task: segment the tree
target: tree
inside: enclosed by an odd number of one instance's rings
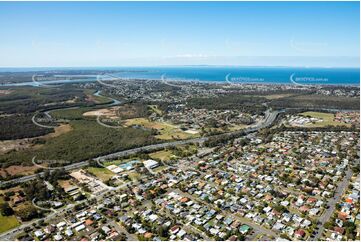
[[[0,205],[0,210],[2,215],[5,216],[10,216],[14,214],[14,211],[13,210],[7,202],[4,202],[4,203]]]
[[[34,208],[31,204],[30,206],[25,206],[16,211],[16,215],[20,217],[23,221],[28,221],[36,217],[38,217],[38,212],[35,207]]]

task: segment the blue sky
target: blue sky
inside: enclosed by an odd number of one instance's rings
[[[0,2],[0,54],[0,67],[67,66],[120,66],[143,65],[192,65],[203,64],[226,65],[258,65],[275,66],[279,65],[302,66],[359,66],[360,39],[359,2]]]

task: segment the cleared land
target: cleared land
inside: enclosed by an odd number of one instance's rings
[[[345,126],[349,127],[352,125],[344,123],[335,121],[334,120],[335,115],[332,113],[313,112],[305,112],[300,114],[304,116],[309,116],[315,118],[322,119],[322,122],[319,122],[311,124],[305,125],[308,127],[315,127],[334,126]]]
[[[133,118],[135,119],[131,119],[125,120],[125,126],[128,126],[127,127],[136,125],[141,126],[147,129],[156,129],[160,134],[156,135],[157,138],[165,140],[180,139],[187,139],[191,138],[198,137],[197,135],[190,134],[180,130],[177,126],[167,123],[163,122],[151,121],[145,118]]]
[[[111,177],[112,178],[115,174],[109,170],[105,168],[93,167],[88,167],[86,170],[90,173],[94,175],[98,178],[104,182],[108,181]]]
[[[153,159],[158,159],[164,161],[170,160],[173,156],[174,157],[173,153],[169,150],[160,150],[162,151],[153,152],[155,153],[150,153],[149,156]]]
[[[107,108],[101,109],[90,111],[83,113],[83,116],[105,116],[109,118],[116,118],[117,116],[116,114],[118,109],[120,109],[117,107],[113,107],[111,108]]]
[[[0,177],[6,177],[7,175],[14,176],[19,174],[24,175],[30,175],[35,173],[39,168],[40,167],[34,166],[26,166],[18,165],[14,165],[6,168],[0,168]]]

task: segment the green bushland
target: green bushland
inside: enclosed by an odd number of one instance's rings
[[[26,114],[15,114],[10,116],[0,117],[0,140],[10,140],[15,139],[28,138],[40,136],[50,133],[55,130],[51,128],[44,128],[37,126],[33,124],[32,119],[33,113],[28,113]]]
[[[0,96],[0,108],[1,112],[10,114],[17,113],[30,113],[51,108],[63,107],[79,105],[81,104],[86,105],[86,96],[84,93],[84,89],[77,88],[73,86],[63,86],[58,88],[40,88],[30,87],[12,88],[12,93],[6,95]],[[72,100],[75,102],[66,102]]]
[[[359,110],[360,104],[360,100],[358,96],[358,98],[350,97],[335,96],[317,95],[297,95],[293,96],[276,99],[271,101],[270,105],[274,108],[294,108],[317,109],[338,109],[355,110]]]
[[[216,97],[204,98],[191,98],[187,100],[187,106],[195,108],[203,108],[211,110],[219,109],[220,110],[239,110],[244,112],[257,113],[261,113],[266,110],[266,107],[261,104],[267,101],[267,99],[263,97],[247,95],[243,95],[238,93],[229,93],[229,94]]]
[[[37,149],[30,149],[19,151],[10,152],[0,157],[0,162],[3,167],[22,164],[31,164],[31,160],[33,156],[37,156],[37,159],[65,160],[75,162],[118,151],[144,145],[148,144],[155,143],[156,139],[152,136],[150,131],[140,129],[126,128],[113,129],[104,127],[98,124],[93,120],[74,120],[69,123],[73,129],[72,131],[45,141],[44,145]]]

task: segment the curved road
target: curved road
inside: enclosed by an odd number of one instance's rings
[[[100,162],[104,161],[108,159],[112,159],[127,156],[141,152],[154,150],[181,145],[193,143],[202,143],[206,141],[211,137],[215,137],[220,136],[218,135],[214,135],[212,136],[204,137],[185,140],[175,141],[164,143],[149,145],[122,151],[98,157],[93,159],[94,160]],[[267,109],[264,121],[259,123],[255,126],[242,130],[228,133],[222,134],[221,135],[229,135],[240,134],[244,133],[247,134],[258,131],[259,129],[264,128],[270,126],[274,122],[276,118],[279,113],[284,111],[275,111],[271,112]],[[40,174],[41,177],[45,172],[40,172],[40,173],[22,177],[14,179],[8,181],[4,181],[0,182],[0,187],[11,184],[15,184],[29,181],[37,178]],[[89,161],[82,161],[77,163],[71,164],[63,167],[65,171],[76,169],[89,165]]]
[[[207,141],[211,137],[216,137],[220,135],[214,135],[212,136],[204,137],[192,139],[176,141],[145,146],[117,152],[110,154],[94,158],[93,160],[100,162],[110,159],[122,157],[127,156],[141,152],[146,151],[150,151],[169,147],[173,147],[179,145],[194,143],[201,143]],[[265,118],[263,122],[261,122],[254,126],[242,130],[221,134],[222,135],[231,135],[244,133],[247,134],[251,133],[256,132],[260,129],[268,127],[272,125],[276,118],[280,114],[290,109],[286,109],[284,110],[279,110],[273,111],[267,110],[265,113]],[[22,177],[7,181],[0,181],[0,187],[8,184],[26,182],[35,179],[38,175],[42,175],[44,173],[43,172],[36,174]],[[65,166],[64,167],[65,171],[67,171],[80,168],[88,165],[90,163],[87,161],[83,161]]]

